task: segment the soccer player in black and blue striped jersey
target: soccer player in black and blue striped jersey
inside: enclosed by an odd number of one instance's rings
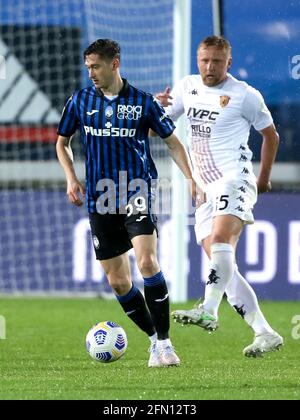
[[[124,310],[140,329],[147,333],[151,341],[149,367],[171,366],[180,364],[169,337],[169,300],[167,287],[157,259],[157,234],[156,219],[152,207],[153,181],[157,179],[157,171],[150,153],[148,134],[150,129],[156,132],[166,143],[169,148],[171,156],[188,180],[192,180],[192,175],[186,151],[173,132],[175,128],[163,109],[153,96],[135,88],[120,76],[120,47],[117,42],[107,39],[98,39],[84,51],[84,60],[93,86],[76,91],[68,101],[64,109],[58,129],[57,154],[66,176],[68,197],[71,202],[78,206],[83,204],[82,196],[86,194],[86,203],[89,215],[92,235],[96,256],[105,271],[110,285]],[[71,138],[77,129],[80,129],[86,162],[86,190],[77,178],[74,168],[71,146]],[[133,283],[131,277],[128,250],[134,248],[138,267],[144,279],[145,298]]]

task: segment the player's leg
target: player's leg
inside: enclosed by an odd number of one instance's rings
[[[118,215],[106,215],[90,214],[90,222],[96,258],[100,261],[110,284],[120,304],[125,312],[132,321],[153,340],[156,341],[156,334],[153,322],[143,296],[137,287],[133,284],[131,279],[129,258],[127,252],[132,246],[127,233],[124,227],[122,218]]]
[[[172,313],[173,318],[178,322],[185,324],[192,324],[197,325],[209,331],[213,331],[217,329],[218,311],[223,296],[226,288],[233,276],[235,261],[235,251],[238,240],[243,224],[237,217],[229,215],[218,216],[213,219],[211,228],[212,234],[205,237],[202,241],[202,245],[207,253],[210,257],[210,273],[206,282],[204,302],[196,305],[192,310],[177,310]],[[204,231],[205,229],[205,221],[204,223]]]
[[[128,317],[143,331],[154,340],[156,339],[156,334],[153,322],[147,307],[143,296],[139,289],[131,282],[130,265],[128,254],[124,254],[107,260],[101,260],[100,262],[105,272],[110,285],[115,293],[117,299]]]
[[[218,327],[217,319],[212,315],[204,311],[202,304],[197,302],[194,308],[186,310],[177,310],[173,311],[171,315],[174,320],[182,324],[190,324],[199,326],[209,331],[215,331]],[[213,205],[212,201],[206,195],[206,202],[201,205],[196,211],[196,218],[195,231],[197,243],[200,245],[203,244],[203,239],[209,237],[212,231],[212,223]]]
[[[271,328],[260,309],[256,295],[253,289],[240,273],[236,264],[232,280],[228,284],[225,290],[228,302],[253,330],[255,334],[254,342],[249,346],[244,349],[244,354],[248,357],[259,357],[263,355],[263,353],[272,351],[277,349],[284,344],[281,336]],[[209,236],[202,241],[202,245],[209,259],[210,259],[210,253],[211,237]],[[204,305],[199,305],[198,308],[194,308],[196,319],[199,323],[199,314]]]
[[[132,241],[136,256],[137,264],[144,279],[144,290],[146,302],[152,317],[157,333],[157,349],[163,366],[179,366],[180,360],[176,354],[169,337],[170,321],[169,294],[164,276],[160,268],[157,257],[157,233],[155,230],[152,235],[139,235],[132,238]]]
[[[168,366],[179,365],[180,361],[174,350],[169,337],[170,320],[169,299],[167,285],[157,259],[157,234],[156,219],[155,215],[151,214],[151,203],[144,198],[143,202],[149,205],[142,214],[138,212],[127,215],[125,225],[135,251],[136,258],[139,269],[144,279],[144,287],[145,299],[151,315],[158,337],[157,344],[150,349],[151,353],[149,362],[149,366]]]
[[[257,199],[257,192],[255,180],[249,178],[221,186],[222,196],[218,191],[217,195],[213,198],[215,210],[214,213],[217,217],[214,218],[211,235],[203,240],[202,244],[212,263],[218,263],[218,258],[214,257],[215,244],[222,241],[229,243],[234,248],[234,253],[244,224],[253,223],[252,209]],[[236,263],[234,266],[230,265],[230,272],[233,269],[231,280],[226,282],[224,291],[226,292],[229,303],[243,316],[245,320],[253,329],[255,333],[255,338],[254,343],[243,350],[246,356],[256,356],[279,347],[283,342],[282,338],[275,332],[273,331],[260,310],[256,296],[253,290],[239,272]],[[211,290],[206,285],[206,293],[203,307],[208,311],[216,315],[213,311],[217,306],[217,301],[221,296],[214,296],[215,289]],[[231,217],[236,216],[236,229],[234,226],[234,219],[230,223],[230,229],[228,229],[228,223],[221,217],[223,212],[228,212]]]
[[[283,340],[281,336],[271,328],[260,309],[257,298],[253,289],[239,272],[237,264],[235,264],[232,280],[226,286],[225,291],[228,301],[238,314],[242,316],[247,323],[253,330],[255,334],[254,342],[249,346],[244,349],[244,354],[249,357],[259,357],[265,352],[269,352],[277,349],[283,344]],[[202,245],[209,259],[211,258],[211,235],[210,235],[202,240]],[[198,326],[200,316],[204,309],[208,310],[204,303],[194,309],[194,321]],[[215,323],[208,324],[208,329],[212,329]],[[236,246],[238,241],[236,237]],[[208,313],[205,317],[209,317]]]
[[[232,279],[227,284],[225,291],[228,301],[238,314],[240,314],[249,326],[253,329],[255,336],[253,343],[244,349],[244,354],[248,357],[260,357],[263,353],[272,351],[277,349],[284,344],[281,336],[271,328],[260,309],[256,295],[252,288],[239,272],[237,265],[235,263]],[[203,240],[202,243],[206,253],[211,260],[212,257],[212,250],[213,234]],[[237,236],[232,244],[235,252],[239,237]],[[211,310],[206,303],[204,299],[203,308],[211,313]]]
[[[203,304],[203,308],[217,318],[218,309],[223,296],[226,289],[233,277],[235,268],[235,251],[241,233],[245,224],[254,222],[252,210],[257,198],[257,191],[256,182],[254,178],[250,176],[246,179],[234,179],[224,182],[222,180],[214,185],[207,195],[211,203],[212,218],[211,227],[211,232],[209,235],[200,237],[208,255],[210,255],[210,272],[208,282],[206,283],[205,296]]]
[[[225,291],[226,293],[227,299],[230,304],[235,310],[246,322],[253,330],[257,334],[261,334],[269,332],[273,332],[273,330],[263,315],[259,307],[257,297],[253,289],[240,273],[236,264],[234,274],[232,280],[227,287]]]
[[[124,225],[134,249],[138,267],[144,279],[144,285],[145,299],[150,312],[157,332],[158,340],[167,340],[169,337],[170,322],[169,317],[169,300],[167,286],[159,265],[157,258],[157,235],[156,216],[151,213],[151,200],[148,196],[147,191],[143,191],[140,196],[136,197],[130,201],[131,210],[125,217]]]
[[[169,318],[169,299],[167,286],[162,272],[158,263],[156,251],[157,247],[157,234],[155,230],[152,235],[140,235],[133,238],[132,243],[134,248],[138,267],[144,279],[144,284],[145,298],[155,326],[159,340],[165,340],[169,338],[170,321]]]
[[[196,212],[196,222],[195,231],[198,244],[202,244],[210,257],[210,273],[206,284],[205,293],[205,298],[203,304],[197,306],[192,311],[174,311],[173,316],[178,322],[198,325],[208,330],[213,330],[217,328],[217,323],[218,309],[226,288],[233,276],[235,263],[235,249],[245,221],[253,221],[251,210],[256,199],[256,186],[247,181],[236,182],[234,179],[232,182],[225,182],[221,181],[215,184],[206,191],[206,203],[202,204]],[[247,188],[249,197],[246,197],[247,193]],[[240,206],[242,201],[244,207]]]
[[[278,333],[274,331],[265,318],[259,306],[255,292],[249,284],[239,272],[237,264],[236,264],[232,281],[230,282],[225,291],[226,293],[228,302],[253,330],[255,335],[254,342],[243,350],[246,357],[259,357],[263,355],[263,353],[272,351],[278,349],[283,345],[283,339]]]
[[[235,265],[235,251],[239,237],[243,228],[243,221],[234,215],[221,215],[214,217],[213,222],[212,233],[209,237],[204,239],[203,244],[204,248],[209,248],[210,256],[210,272],[205,290],[205,298],[203,304],[204,311],[205,310],[216,318],[218,317],[218,310],[226,288],[233,277]]]
[[[254,330],[255,334],[259,335],[264,333],[273,332],[273,330],[268,323],[260,310],[255,292],[249,284],[240,273],[237,264],[235,264],[233,277],[226,287],[225,292],[229,303],[235,310],[248,324]],[[202,241],[202,245],[209,259],[211,259],[211,237],[209,236]]]

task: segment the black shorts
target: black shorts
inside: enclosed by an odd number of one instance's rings
[[[131,241],[135,237],[141,235],[152,235],[155,229],[157,233],[157,219],[155,215],[151,214],[132,214],[130,217],[125,214],[106,214],[90,213],[89,216],[92,238],[97,260],[106,260],[120,255],[128,251],[133,247]]]

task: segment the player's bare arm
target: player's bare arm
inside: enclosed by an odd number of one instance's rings
[[[157,137],[157,133],[150,128],[148,134],[149,137]]]
[[[189,159],[185,148],[183,144],[182,144],[174,133],[173,133],[168,137],[164,139],[164,140],[168,147],[171,156],[174,161],[183,173],[186,179],[192,179],[192,173],[191,168],[189,163]]]
[[[189,162],[189,158],[186,149],[183,144],[182,144],[173,132],[172,135],[164,139],[169,149],[170,154],[173,160],[177,165],[184,175],[189,182],[189,186],[192,197],[195,202],[197,207],[203,202],[203,194],[197,185],[193,178],[191,167]]]
[[[258,192],[261,193],[267,192],[271,190],[271,186],[270,177],[272,168],[276,155],[279,143],[279,136],[273,123],[272,125],[260,131],[263,137],[263,141],[262,145],[261,154],[260,170],[257,179]]]
[[[85,196],[85,190],[83,186],[77,178],[74,167],[73,162],[73,153],[71,147],[71,138],[67,137],[59,136],[57,141],[56,148],[58,159],[65,173],[66,178],[67,182],[67,194],[70,202],[80,207],[83,203],[83,201],[80,195]]]

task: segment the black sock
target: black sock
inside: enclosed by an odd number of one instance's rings
[[[128,316],[139,328],[150,336],[154,335],[156,331],[150,314],[145,302],[145,300],[142,294],[137,287],[133,285],[130,291],[126,295],[122,296],[115,295],[125,312]]]
[[[144,278],[144,283],[145,299],[151,315],[157,333],[158,339],[162,340],[169,338],[170,321],[169,308],[169,302],[168,291],[166,283],[162,272],[160,272],[154,276],[150,278]]]

